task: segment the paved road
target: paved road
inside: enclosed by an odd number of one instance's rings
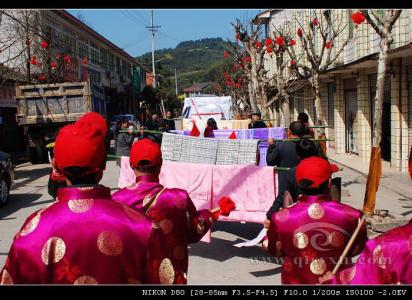
[[[263,226],[257,224],[248,224],[225,222],[220,222],[215,225],[212,234],[212,244],[201,242],[190,246],[190,253],[188,278],[189,284],[280,284],[280,266],[262,252],[260,247],[236,248],[232,244],[256,237]],[[15,235],[28,215],[53,201],[47,193],[47,184],[50,168],[48,164],[35,165],[25,164],[16,167],[16,179],[14,188],[11,193],[10,203],[5,207],[0,208],[0,268],[3,266],[14,235]],[[348,169],[340,173],[343,180],[343,202],[361,209],[365,187],[365,177]],[[388,189],[380,188],[378,193],[377,208],[389,208],[391,212],[408,217],[412,215],[412,199],[403,197]],[[116,189],[119,170],[114,162],[108,162],[107,169],[101,183],[115,190]]]

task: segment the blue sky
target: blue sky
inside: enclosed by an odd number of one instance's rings
[[[230,23],[235,21],[238,18],[243,21],[250,19],[263,10],[252,9],[204,10],[199,9],[195,10],[188,10],[180,9],[166,10],[154,9],[154,15],[155,25],[160,25],[161,27],[156,35],[155,49],[172,48],[182,41],[216,37],[220,37],[226,40],[227,38],[234,39],[234,32]],[[128,10],[119,9],[115,10],[92,9],[88,10],[84,9],[71,9],[66,10],[77,17],[80,12],[88,25],[105,37],[133,56],[137,56],[145,53],[151,51],[151,35],[147,28],[150,23],[151,10],[144,9]]]

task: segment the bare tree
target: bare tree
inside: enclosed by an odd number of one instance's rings
[[[374,213],[376,198],[376,192],[378,188],[381,174],[381,154],[380,150],[382,134],[382,114],[384,91],[384,84],[387,65],[389,61],[388,52],[393,41],[392,30],[395,23],[398,19],[402,11],[398,9],[390,9],[385,11],[384,17],[379,16],[376,10],[361,10],[367,21],[379,36],[380,38],[380,49],[378,61],[378,70],[376,87],[374,120],[373,127],[373,139],[371,156],[368,176],[363,209],[365,214],[370,215]]]
[[[353,37],[353,31],[347,29],[347,35],[342,41],[337,49],[333,49],[338,37],[342,35],[349,24],[349,15],[342,13],[334,13],[330,10],[325,10],[321,13],[312,10],[314,15],[312,19],[309,17],[307,9],[303,13],[304,20],[303,24],[296,15],[295,20],[299,26],[297,34],[300,42],[301,51],[309,64],[307,65],[300,63],[302,57],[298,57],[293,47],[288,46],[287,51],[292,61],[297,62],[293,65],[292,72],[296,77],[306,79],[310,81],[315,101],[316,114],[319,126],[325,124],[324,115],[321,104],[320,75],[328,70],[329,67],[333,65],[340,56],[346,46]],[[305,23],[310,25],[306,28]]]

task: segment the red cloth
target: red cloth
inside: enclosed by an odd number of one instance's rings
[[[411,149],[409,160],[409,172],[412,180],[412,146]]]
[[[199,137],[200,136],[200,132],[195,123],[193,123],[193,127],[190,133],[190,137],[191,136]]]
[[[338,171],[338,167],[334,164],[330,164],[327,160],[317,157],[312,157],[305,159],[300,162],[296,169],[296,180],[299,185],[301,180],[306,179],[311,180],[313,183],[306,188],[315,188],[319,186],[330,178],[331,174]]]
[[[135,169],[141,161],[148,161],[150,166],[159,166],[162,162],[162,155],[160,145],[147,138],[145,138],[134,143],[131,149],[130,156],[130,163]]]
[[[101,115],[95,112],[91,112],[84,114],[77,122],[77,123],[88,122],[94,124],[102,131],[103,135],[106,135],[108,129],[107,124],[105,118]]]
[[[237,137],[235,131],[232,131],[232,132],[229,137],[229,139],[236,139]]]
[[[86,122],[80,122],[73,125],[67,125],[61,129],[56,140],[54,149],[56,162],[59,169],[63,171],[65,168],[73,166],[99,170],[105,159],[105,145],[104,147],[105,138],[102,134],[100,129],[95,124]]]

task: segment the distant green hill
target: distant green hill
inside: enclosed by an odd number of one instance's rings
[[[218,68],[222,65],[224,60],[223,53],[226,48],[227,42],[220,38],[208,38],[199,40],[182,42],[174,48],[156,50],[155,54],[156,66],[156,72],[162,76],[166,77],[172,81],[174,87],[174,69],[177,69],[178,84],[179,92],[183,89],[190,86],[194,83],[205,82],[215,82]],[[138,57],[137,60],[151,69],[151,52]]]

